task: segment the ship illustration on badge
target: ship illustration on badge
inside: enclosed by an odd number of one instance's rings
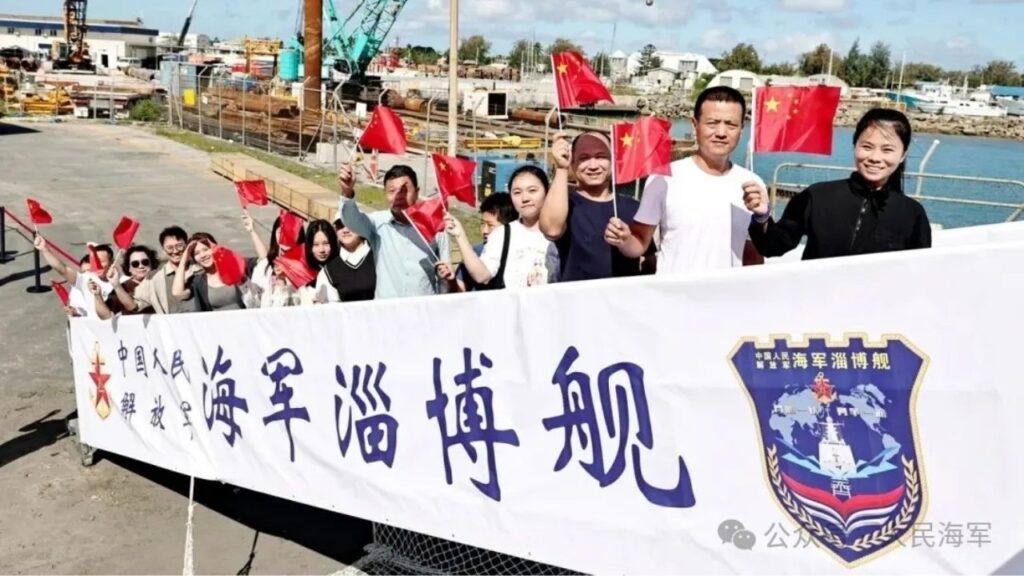
[[[102,354],[99,342],[96,342],[93,348],[93,351],[89,358],[91,368],[89,375],[93,382],[93,387],[89,389],[90,399],[97,414],[101,420],[105,420],[111,413],[111,405],[109,392],[107,385],[111,375],[103,372],[105,361]]]
[[[926,510],[927,497],[915,411],[916,398],[928,364],[927,357],[901,336],[885,336],[880,344],[870,343],[861,336],[848,336],[837,345],[826,337],[810,336],[801,344],[793,344],[789,338],[773,336],[768,345],[748,338],[738,344],[728,359],[749,397],[755,413],[768,485],[779,506],[821,547],[849,568],[871,560],[906,539]]]

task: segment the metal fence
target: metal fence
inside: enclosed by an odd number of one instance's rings
[[[907,194],[919,200],[926,208],[930,221],[950,228],[1021,220],[1024,215],[1024,181],[1016,180],[930,173],[920,171],[904,173],[904,186]],[[851,167],[798,163],[781,163],[773,172],[772,185],[773,196],[781,191],[795,193],[814,182],[839,179],[849,175]],[[780,212],[784,203],[772,202]]]

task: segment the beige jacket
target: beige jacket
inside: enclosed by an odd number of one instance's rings
[[[169,309],[169,299],[174,297],[168,292],[166,278],[169,276],[173,277],[176,271],[176,267],[167,262],[139,284],[133,295],[139,310],[151,306],[156,314],[167,314]],[[193,266],[187,271],[186,280],[192,277],[200,268],[197,266]]]

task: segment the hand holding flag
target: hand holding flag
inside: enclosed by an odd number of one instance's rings
[[[437,154],[433,154],[432,157],[439,189],[445,204],[451,196],[472,207],[476,207],[476,196],[474,188],[473,179],[476,163],[471,160]]]

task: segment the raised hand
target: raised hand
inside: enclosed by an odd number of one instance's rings
[[[339,168],[338,175],[339,183],[342,195],[350,198],[354,196],[355,190],[355,171],[352,164],[342,164]]]
[[[758,216],[766,216],[769,212],[770,208],[769,197],[766,190],[756,182],[752,181],[748,181],[743,184],[743,200],[746,208]]]
[[[553,158],[553,161],[557,169],[565,170],[569,168],[571,163],[571,144],[566,134],[560,132],[555,135],[551,153]]]
[[[463,238],[465,235],[464,229],[460,221],[450,214],[445,214],[446,232],[457,240]]]

